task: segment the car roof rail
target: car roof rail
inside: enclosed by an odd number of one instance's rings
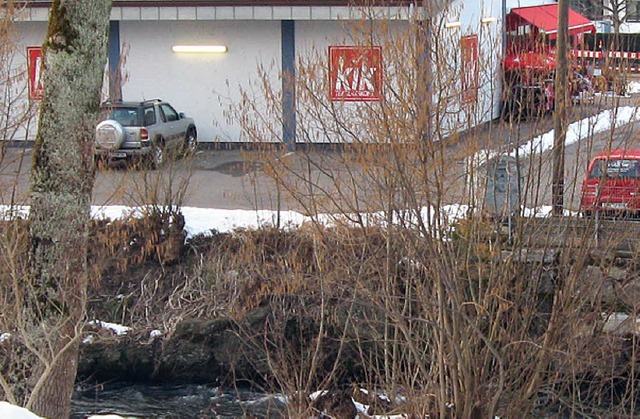
[[[145,104],[152,103],[156,103],[163,102],[163,100],[159,98],[153,98],[155,99],[151,99],[145,100],[142,102],[141,103]]]

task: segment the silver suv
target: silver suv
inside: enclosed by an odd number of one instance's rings
[[[102,106],[107,118],[96,126],[95,149],[96,157],[112,160],[119,159],[141,158],[152,168],[157,168],[162,165],[168,155],[193,153],[197,147],[197,131],[193,119],[186,116],[182,113],[177,112],[170,104],[159,99],[154,99],[141,102],[105,102]]]

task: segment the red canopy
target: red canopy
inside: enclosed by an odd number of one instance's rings
[[[550,51],[546,52],[522,52],[506,56],[504,63],[505,70],[523,70],[521,69],[544,71],[551,71],[556,69],[556,58],[554,53]]]
[[[517,27],[526,24],[532,25],[551,39],[557,38],[558,22],[558,4],[550,4],[548,5],[542,5],[518,8],[512,8],[506,19],[506,25],[509,31],[517,29]],[[570,35],[590,32],[595,34],[595,26],[593,22],[573,10],[569,9],[568,23]]]

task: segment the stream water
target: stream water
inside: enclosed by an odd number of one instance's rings
[[[262,393],[251,389],[222,389],[218,387],[199,385],[154,386],[119,383],[81,388],[76,390],[72,402],[72,419],[83,419],[90,415],[113,414],[128,418],[236,418],[240,417],[261,418],[284,418],[285,407],[281,396]]]

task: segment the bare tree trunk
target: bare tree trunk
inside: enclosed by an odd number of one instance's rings
[[[27,302],[33,317],[34,330],[41,330],[44,336],[39,351],[41,377],[34,388],[28,407],[38,414],[50,418],[67,418],[70,412],[70,403],[77,367],[78,344],[85,314],[87,278],[87,246],[91,196],[94,180],[93,147],[93,132],[98,113],[101,89],[107,54],[106,50],[111,0],[54,0],[51,7],[48,32],[43,48],[45,60],[44,77],[44,97],[41,105],[39,125],[33,157],[30,226],[32,294]]]
[[[567,125],[567,119],[568,93],[566,84],[568,79],[568,51],[567,47],[568,27],[568,0],[559,0],[558,5],[559,10],[558,16],[557,53],[557,66],[555,79],[556,99],[556,106],[554,114],[554,134],[552,186],[553,204],[553,211],[554,215],[562,216],[564,205],[564,182],[565,160],[565,145]]]

